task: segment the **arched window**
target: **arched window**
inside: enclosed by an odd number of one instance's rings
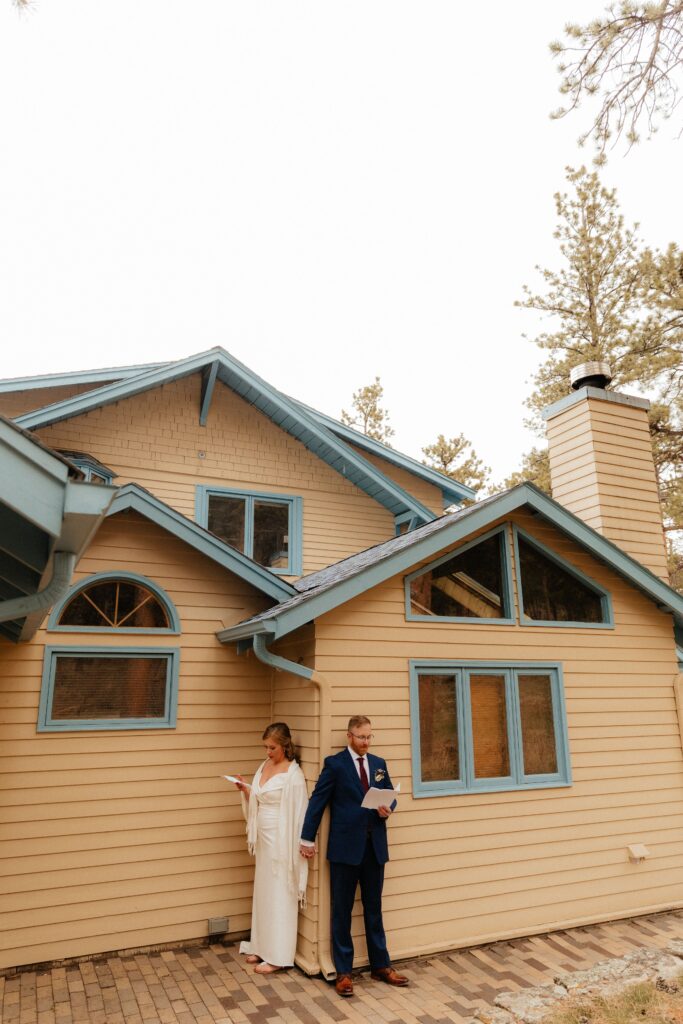
[[[99,574],[82,583],[73,591],[54,609],[48,625],[48,629],[67,629],[71,631],[112,631],[137,633],[142,632],[179,632],[179,621],[172,602],[159,587],[143,577],[128,573],[108,574]]]

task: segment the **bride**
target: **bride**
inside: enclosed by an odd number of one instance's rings
[[[293,965],[296,946],[298,905],[305,906],[308,863],[298,853],[301,828],[308,800],[304,775],[296,759],[290,730],[286,723],[278,722],[269,725],[263,734],[266,759],[257,770],[250,787],[240,775],[236,786],[240,790],[247,827],[248,849],[256,858],[250,941],[240,944],[240,952],[247,954],[247,963],[254,963],[255,973],[268,974]]]

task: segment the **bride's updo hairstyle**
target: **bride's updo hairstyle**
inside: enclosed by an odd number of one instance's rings
[[[283,722],[275,722],[267,726],[262,736],[262,740],[271,739],[283,748],[286,759],[290,761],[294,760],[298,761],[290,730],[287,724]]]

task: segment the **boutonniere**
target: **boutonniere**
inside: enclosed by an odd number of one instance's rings
[[[376,770],[373,777],[375,782],[381,782],[384,780],[386,773],[382,768]]]

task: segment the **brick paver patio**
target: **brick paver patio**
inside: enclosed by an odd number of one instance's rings
[[[678,911],[492,944],[404,962],[400,967],[412,980],[407,989],[397,989],[371,980],[367,971],[358,972],[355,982],[356,995],[352,999],[340,1000],[331,984],[304,975],[296,968],[270,976],[255,975],[238,955],[236,945],[189,946],[183,949],[134,955],[110,955],[41,971],[26,971],[0,978],[0,1024],[251,1024],[438,1024],[470,1022],[475,1009],[492,1005],[497,993],[550,982],[558,971],[576,971],[640,948],[664,948],[673,939],[683,939],[683,911]]]

